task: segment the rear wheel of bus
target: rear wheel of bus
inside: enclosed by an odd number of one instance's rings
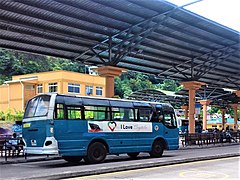
[[[162,142],[160,140],[156,140],[153,144],[152,147],[152,151],[150,152],[150,156],[153,157],[162,157],[162,155],[164,150],[164,146]]]
[[[84,157],[85,162],[90,163],[99,163],[104,161],[106,157],[107,153],[107,151],[106,147],[103,143],[99,142],[95,142],[91,144],[90,144],[87,152],[87,156]]]
[[[82,157],[80,156],[63,156],[63,159],[68,162],[75,163],[79,163],[82,159]]]

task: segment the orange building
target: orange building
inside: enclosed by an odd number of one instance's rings
[[[6,112],[9,108],[10,109],[18,111],[20,110],[24,110],[26,104],[29,99],[34,96],[41,93],[54,92],[65,94],[87,95],[94,96],[100,96],[105,97],[105,89],[106,85],[105,78],[96,75],[92,75],[73,72],[66,71],[62,70],[47,72],[29,74],[23,75],[13,76],[11,81],[7,81],[2,85],[0,87],[0,111]]]

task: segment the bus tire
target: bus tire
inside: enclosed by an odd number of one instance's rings
[[[127,154],[130,158],[135,159],[139,154],[139,152],[134,152],[132,153],[127,153]]]
[[[164,151],[164,147],[162,142],[158,140],[157,140],[153,143],[152,147],[152,151],[150,152],[150,156],[153,157],[162,157],[163,151]]]
[[[69,162],[74,163],[79,163],[82,159],[82,157],[80,156],[64,156],[62,157],[65,161]]]
[[[99,163],[104,161],[106,157],[107,153],[107,151],[106,147],[103,143],[99,142],[95,142],[91,144],[90,145],[87,152],[87,156],[84,157],[85,162],[88,163]]]

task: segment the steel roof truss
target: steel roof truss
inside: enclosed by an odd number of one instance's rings
[[[109,61],[108,65],[115,65],[118,63],[125,57],[135,49],[141,42],[145,40],[145,38],[151,34],[152,32],[158,28],[160,24],[167,20],[167,18],[174,12],[173,10],[167,13],[166,12],[163,14],[168,14],[164,17],[165,18],[157,23],[157,24],[152,21],[156,16],[151,18],[146,21],[142,22],[144,23],[137,24],[137,26],[133,26],[129,28],[125,31],[121,33],[117,34],[120,35],[123,33],[124,33],[124,39],[119,39],[120,41],[120,43],[116,43],[115,45],[111,47],[109,45],[109,49],[104,50],[97,54],[99,54],[99,55],[104,52],[117,47],[117,51],[112,59],[112,61]],[[112,37],[109,37],[108,39],[101,43],[104,43],[108,41],[112,41]],[[132,34],[133,30],[138,31],[138,33]],[[94,46],[95,49],[97,47],[101,44]],[[118,36],[116,35],[112,36],[115,38]],[[77,58],[81,57],[81,55],[78,57]],[[83,55],[85,53],[84,51]]]
[[[183,71],[184,72],[190,69],[188,68],[184,67],[185,69],[181,71],[178,69],[176,68],[185,65],[186,65],[189,63],[191,63],[190,70],[191,70],[191,80],[197,80],[214,68],[222,62],[227,60],[227,58],[233,54],[236,50],[232,51],[227,53],[227,52],[230,48],[239,43],[235,43],[235,44],[218,49],[201,55],[192,59],[186,61],[177,65],[175,65],[168,69],[163,71],[157,75],[159,76],[162,74],[166,73],[173,69],[177,69],[179,75],[179,73],[183,75]],[[197,60],[201,60],[198,58],[205,57],[207,56],[206,60],[207,59],[211,59],[207,61],[204,61],[204,64],[198,64],[194,65],[194,61]],[[201,66],[197,74],[195,76],[194,73],[194,69],[199,66]],[[212,64],[218,60],[219,59],[221,59],[221,62],[217,63],[214,67],[211,67]],[[207,65],[209,66],[206,66],[206,63],[211,63]],[[222,55],[223,53],[223,57],[218,55]],[[217,52],[218,56],[215,55],[216,54]],[[221,58],[226,58],[222,60]],[[213,55],[214,55],[216,56],[214,58]],[[188,77],[187,79],[189,79]],[[205,70],[202,70],[203,69]]]
[[[230,79],[228,78],[230,77],[225,78],[231,83],[235,85],[239,90],[240,88],[240,86]],[[240,73],[239,72],[239,74],[240,74]]]
[[[103,62],[104,65],[106,63],[104,59],[93,49],[91,47],[91,51]]]
[[[200,67],[199,71],[197,72],[195,76],[198,78],[196,79],[198,79],[214,69],[217,66],[223,62],[227,60],[227,58],[231,56],[236,50],[234,50],[231,52],[226,52],[230,49],[228,47],[227,49],[219,55],[222,55],[216,58],[216,56],[212,61],[208,61],[209,62],[210,62],[207,66],[206,62],[207,64],[207,61],[203,63],[205,64],[201,64]]]
[[[121,39],[121,43],[116,45],[116,46],[111,47],[113,48],[117,46],[120,48],[117,49],[122,49],[120,47],[122,47],[127,40],[130,44],[131,45],[128,44],[120,53],[119,51],[121,50],[118,50],[119,53],[116,53],[114,56],[113,61],[109,62],[110,65],[115,65],[121,61],[121,59],[122,59],[133,50],[148,36],[155,30],[159,28],[160,24],[161,24],[167,20],[177,9],[181,8],[182,7],[177,7],[175,8],[174,8],[165,12],[158,14],[152,17],[134,25],[125,30],[122,31],[112,36],[112,38],[116,38],[118,36],[123,35],[121,34],[125,35],[126,39]],[[132,35],[130,36],[130,33],[134,27],[135,28],[139,29],[140,27],[140,32],[136,33],[138,34]],[[165,15],[165,17],[163,19],[156,23],[156,19],[153,24],[153,20],[161,15]],[[95,48],[105,42],[109,41],[109,38],[95,45],[93,48]],[[82,54],[84,54],[87,52],[84,52],[74,59],[76,59],[82,56]],[[128,39],[128,34],[130,37]],[[143,34],[143,37],[140,36]],[[101,54],[102,52],[98,53]],[[89,50],[86,51],[89,52]],[[126,35],[127,32],[127,37]],[[135,43],[133,42],[136,41]],[[109,50],[104,50],[107,51]]]
[[[186,79],[189,79],[189,77],[175,66],[173,66],[175,70],[176,69],[178,72],[178,73],[182,74]],[[175,72],[174,74],[176,74]],[[171,76],[171,75],[170,74],[170,76]]]
[[[152,32],[159,28],[160,24],[164,23],[174,12],[175,8],[169,12],[161,21],[157,22],[157,24],[151,22],[153,18],[142,25],[140,26],[141,30],[140,32],[130,38],[134,37],[133,38],[133,39],[129,41],[132,43],[128,44],[127,49],[123,48],[125,49],[120,53],[120,56],[118,53],[117,57],[114,58],[113,63],[112,65],[116,65],[119,61],[135,49],[146,37],[150,36]],[[142,35],[144,36],[139,36]],[[116,56],[116,54],[114,55]],[[134,42],[135,41],[137,42]]]
[[[240,81],[239,76],[240,76],[240,72],[237,73],[232,75],[230,75],[227,77],[223,78],[219,80],[213,84],[209,84],[211,85],[215,85],[220,83],[226,80],[229,82],[230,82],[229,79],[233,77],[237,77],[239,78],[235,78]],[[239,89],[240,89],[239,85],[237,85],[234,81],[234,85]]]

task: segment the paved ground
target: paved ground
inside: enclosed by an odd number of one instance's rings
[[[147,179],[154,180],[165,179],[163,180],[171,179],[176,180],[180,179],[184,180],[189,179],[229,179],[234,180],[240,179],[240,163],[239,165],[240,160],[240,156],[236,157],[233,157],[205,160],[194,162],[174,164],[172,165],[159,166],[148,168],[144,168],[132,170],[128,170],[109,173],[100,174],[96,175],[84,176],[67,179],[68,180],[125,180],[142,180]],[[225,168],[230,167],[232,168]]]
[[[169,151],[165,151],[162,158],[150,158],[148,153],[141,153],[139,157],[135,160],[132,160],[125,154],[118,156],[109,155],[104,163],[98,164],[91,164],[89,165],[83,162],[83,161],[78,164],[72,164],[68,163],[56,156],[52,156],[48,157],[44,156],[29,156],[26,160],[22,157],[16,158],[9,158],[6,163],[3,158],[1,158],[0,179],[58,179],[82,176],[98,174],[110,172],[124,171],[128,170],[145,168],[177,164],[182,163],[199,161],[203,160],[216,159],[227,157],[231,157],[240,156],[240,144],[228,144],[217,145],[192,146],[182,147],[178,150]]]

